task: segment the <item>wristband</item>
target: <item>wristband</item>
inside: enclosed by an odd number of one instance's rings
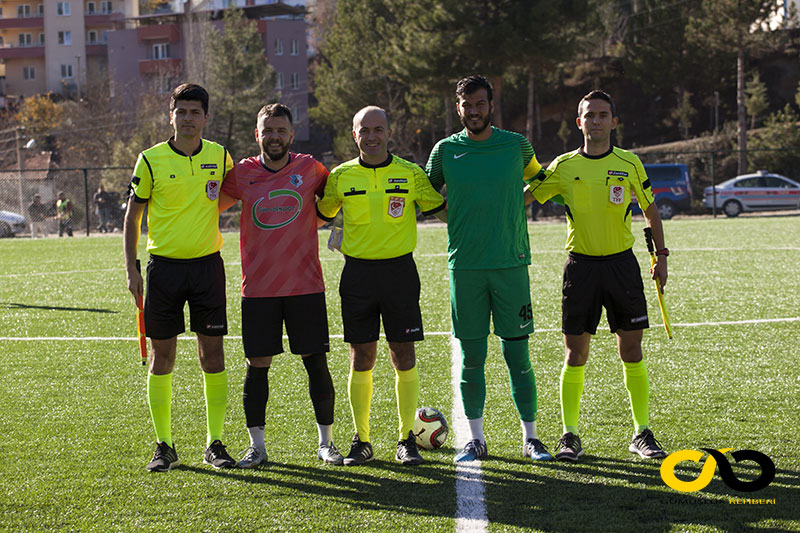
[[[667,257],[668,257],[670,253],[668,248],[665,247],[665,248],[656,251],[655,254],[656,256],[661,255]]]

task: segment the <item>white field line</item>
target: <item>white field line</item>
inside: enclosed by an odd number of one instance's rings
[[[467,532],[485,532],[488,527],[488,519],[486,511],[482,470],[480,461],[456,464],[456,490],[457,506],[455,515],[456,533]],[[462,405],[460,387],[461,353],[459,343],[456,338],[450,337],[451,351],[451,379],[453,404],[451,426],[453,430],[455,447],[458,451],[468,442],[470,434],[468,422]]]
[[[792,322],[800,322],[800,317],[787,317],[781,318],[724,321],[710,322],[684,323],[675,323],[671,325],[674,327],[709,327],[727,325],[739,325],[769,323]],[[138,341],[138,337],[101,337],[97,336],[75,337],[50,337],[42,336],[40,337],[0,337],[0,341]],[[539,333],[560,332],[560,328],[544,328],[535,330],[534,336]],[[425,336],[450,336],[451,332],[425,332]],[[177,340],[194,340],[195,336],[184,335],[180,335]],[[658,329],[663,327],[663,324],[651,324],[650,329]],[[227,335],[226,338],[231,339],[241,339],[241,336],[233,335]],[[343,335],[339,334],[337,335],[330,335],[331,338],[342,339]],[[284,340],[289,339],[285,335]],[[381,337],[385,336],[381,332]]]

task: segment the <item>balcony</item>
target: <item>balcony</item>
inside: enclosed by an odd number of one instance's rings
[[[42,28],[44,27],[44,17],[34,16],[36,17],[14,18],[0,18],[0,29],[19,29]]]
[[[43,45],[27,46],[13,46],[9,43],[8,43],[0,47],[0,60],[5,60],[23,58],[39,58],[45,56],[45,48]]]
[[[86,43],[86,56],[108,56],[107,44],[103,43]]]
[[[169,58],[165,59],[153,59],[139,60],[139,71],[140,75],[153,74],[165,74],[176,75],[181,72],[182,64],[181,59],[177,58]]]
[[[180,34],[178,26],[175,24],[158,24],[160,25],[140,26],[137,30],[137,37],[139,41],[158,40],[167,40],[167,42],[174,43],[180,41]]]

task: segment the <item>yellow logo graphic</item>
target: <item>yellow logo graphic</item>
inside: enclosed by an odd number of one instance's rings
[[[752,450],[739,450],[730,454],[737,462],[747,460],[755,462],[761,467],[762,473],[757,479],[749,482],[741,481],[734,475],[730,463],[724,454],[730,452],[733,448],[725,448],[717,450],[704,448],[701,449],[709,454],[704,463],[699,476],[691,481],[684,481],[677,478],[674,472],[676,466],[683,461],[691,461],[699,464],[703,458],[703,452],[696,450],[680,450],[673,453],[663,460],[660,470],[660,474],[665,484],[676,491],[683,492],[695,492],[703,489],[711,482],[718,465],[721,478],[729,487],[741,492],[751,492],[762,489],[771,483],[775,475],[775,466],[771,459],[763,453]]]

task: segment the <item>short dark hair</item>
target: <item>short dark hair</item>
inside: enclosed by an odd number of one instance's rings
[[[208,115],[209,100],[209,96],[206,90],[202,87],[196,84],[189,83],[185,83],[176,87],[173,91],[170,98],[170,112],[172,112],[175,108],[176,101],[200,101],[205,114]]]
[[[483,75],[470,75],[460,80],[456,86],[456,93],[457,97],[461,97],[472,94],[482,88],[486,89],[488,101],[492,103],[493,96],[491,84],[489,82]]]
[[[597,99],[609,102],[612,116],[613,117],[617,116],[616,109],[615,105],[612,98],[609,94],[601,90],[597,89],[593,90],[587,94],[579,101],[578,108],[578,116],[580,116],[582,104],[586,101]]]
[[[261,121],[275,117],[286,116],[291,126],[293,123],[293,119],[291,111],[288,107],[280,103],[275,103],[269,104],[263,106],[258,113],[257,118],[257,125],[261,123]]]

